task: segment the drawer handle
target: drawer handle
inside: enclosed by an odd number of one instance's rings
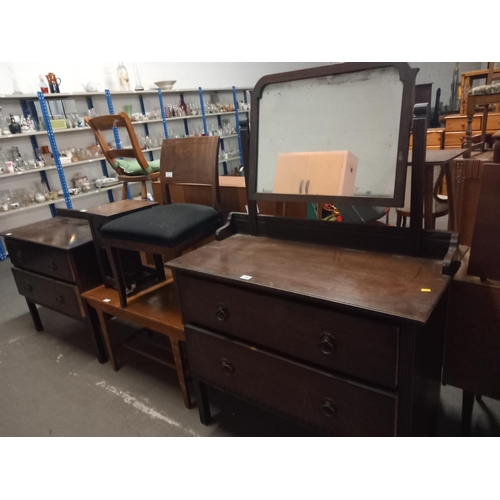
[[[228,319],[230,315],[228,309],[221,303],[220,302],[217,306],[216,316],[219,321],[224,321]]]
[[[322,402],[321,409],[324,415],[330,418],[336,415],[337,413],[337,407],[335,403],[332,399],[328,398],[323,398]]]
[[[65,302],[64,297],[60,295],[56,297],[56,301],[61,304]]]
[[[225,374],[223,375],[229,376],[234,372],[234,368],[232,364],[226,359],[224,358],[222,358],[220,359],[222,371]]]
[[[333,352],[336,348],[335,340],[333,336],[329,333],[327,332],[323,332],[321,336],[320,348],[321,352],[327,355],[329,355],[333,353]]]
[[[54,263],[50,263],[48,266],[49,270],[52,271],[52,272],[57,270],[58,268],[57,264]]]
[[[29,284],[28,284],[24,286],[25,291],[28,292],[32,292],[33,290],[33,286]]]

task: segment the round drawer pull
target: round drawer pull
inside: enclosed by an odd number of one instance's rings
[[[228,309],[221,303],[217,304],[216,316],[219,321],[224,321],[228,319],[230,315]]]
[[[224,358],[222,358],[220,359],[222,371],[225,374],[223,375],[229,376],[234,372],[234,368],[232,364],[226,359]]]
[[[49,270],[52,271],[52,272],[57,270],[58,268],[57,264],[54,263],[50,263],[48,266]]]
[[[56,297],[56,301],[61,304],[65,302],[64,297],[60,295]]]
[[[320,348],[321,352],[327,355],[331,355],[336,348],[336,345],[334,337],[329,333],[324,331],[321,335]]]
[[[335,403],[332,399],[328,398],[323,398],[322,402],[321,409],[324,415],[330,418],[336,415],[337,413],[337,407]]]
[[[25,291],[30,292],[34,291],[33,290],[33,286],[29,284],[28,284],[24,286]]]

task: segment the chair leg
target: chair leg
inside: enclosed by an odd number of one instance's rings
[[[127,182],[123,182],[122,187],[122,200],[126,200],[127,198],[127,187],[128,183]]]
[[[158,254],[153,254],[154,259],[155,267],[157,274],[158,283],[160,283],[166,280],[164,264],[162,256]]]
[[[147,188],[146,183],[144,180],[141,185],[141,196],[142,200],[147,201]]]
[[[114,354],[112,350],[109,335],[108,326],[108,322],[109,315],[100,310],[97,311],[97,312],[101,329],[105,342],[109,357],[110,362],[114,371],[118,371],[118,368]]]
[[[461,432],[462,436],[470,436],[470,432],[474,401],[474,393],[464,390],[463,393],[462,411],[462,415]]]

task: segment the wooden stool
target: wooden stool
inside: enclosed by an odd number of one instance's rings
[[[180,309],[173,281],[171,279],[160,284],[152,290],[138,294],[129,300],[128,307],[121,309],[119,295],[116,290],[102,286],[89,291],[82,295],[88,305],[91,323],[94,331],[98,330],[100,325],[113,369],[118,372],[118,367],[109,337],[108,322],[113,317],[125,320],[153,331],[167,336],[171,343],[173,363],[163,357],[159,358],[150,353],[133,350],[173,368],[176,370],[186,408],[191,408],[191,400],[186,384],[186,370],[181,351],[185,338]]]

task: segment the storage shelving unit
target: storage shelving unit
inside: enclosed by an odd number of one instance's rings
[[[97,163],[101,163],[102,175],[109,177],[106,161],[100,157],[62,164],[60,159],[58,142],[62,142],[72,134],[76,134],[79,139],[86,131],[89,135],[89,142],[96,143],[90,127],[84,127],[56,130],[52,129],[47,104],[48,100],[85,99],[88,111],[94,107],[93,99],[106,99],[101,105],[101,110],[107,109],[106,113],[114,113],[114,105],[125,98],[138,97],[141,114],[146,115],[146,97],[151,100],[156,96],[155,107],[159,107],[161,118],[148,119],[133,122],[135,126],[143,126],[145,136],[151,135],[148,127],[162,125],[162,137],[177,136],[189,136],[194,120],[201,120],[201,125],[204,135],[209,135],[209,121],[215,120],[218,128],[222,126],[222,118],[227,116],[235,119],[235,128],[237,133],[221,137],[221,153],[228,149],[225,141],[237,139],[239,155],[225,158],[219,161],[221,168],[220,175],[228,174],[228,164],[237,161],[242,162],[242,152],[239,125],[239,113],[249,113],[238,109],[238,100],[248,103],[247,89],[234,87],[228,88],[212,88],[204,89],[200,87],[196,89],[171,90],[119,91],[83,92],[46,94],[0,95],[0,106],[4,107],[4,103],[14,101],[21,105],[23,115],[27,117],[29,102],[39,102],[46,130],[4,136],[0,135],[0,149],[8,144],[13,145],[29,138],[35,157],[38,146],[37,138],[47,138],[54,158],[55,165],[0,175],[0,190],[9,189],[5,184],[18,179],[24,181],[38,174],[41,181],[51,191],[47,174],[56,173],[64,196],[58,199],[26,206],[0,213],[0,222],[17,213],[48,207],[52,216],[56,215],[55,206],[64,202],[67,208],[73,208],[73,201],[92,196],[101,193],[107,193],[109,201],[113,201],[112,191],[117,188],[121,188],[121,184],[105,187],[76,195],[69,195],[67,176],[68,169],[78,166],[85,168]],[[187,101],[198,98],[201,114],[166,118],[164,100],[173,97]],[[235,111],[217,113],[206,113],[205,101],[210,93],[229,92]],[[160,146],[142,150],[149,155],[150,160],[154,160],[154,154],[161,150]],[[0,238],[0,260],[5,260],[7,256]],[[121,140],[115,128],[114,137],[117,148],[121,148]],[[179,133],[179,126],[184,127]],[[132,196],[129,188],[128,197]]]

